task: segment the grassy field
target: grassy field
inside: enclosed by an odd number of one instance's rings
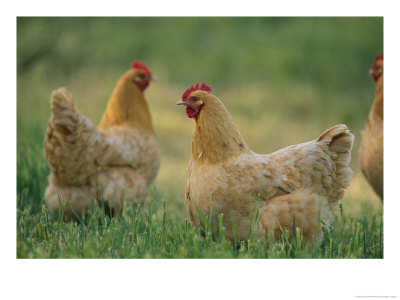
[[[383,50],[383,18],[17,18],[17,258],[111,258],[170,258],[383,258],[383,205],[360,173],[358,158],[360,135],[374,96],[375,84],[368,74],[374,56]],[[283,237],[266,249],[266,241],[249,240],[236,250],[222,236],[214,242],[208,234],[204,239],[189,222],[184,202],[186,167],[189,160],[193,125],[181,108],[174,105],[184,90],[196,81],[204,81],[213,87],[213,92],[224,102],[249,146],[258,153],[268,153],[289,145],[314,139],[324,130],[338,123],[345,123],[356,136],[352,155],[353,183],[346,193],[334,224],[324,235],[322,246],[305,245],[300,235],[290,243]],[[162,152],[162,163],[157,179],[151,187],[149,203],[141,209],[127,208],[121,218],[111,220],[100,207],[82,222],[67,222],[59,215],[49,212],[43,204],[43,196],[50,170],[44,158],[42,143],[50,113],[49,98],[52,90],[64,85],[73,94],[77,107],[95,123],[99,121],[114,85],[135,58],[144,61],[160,81],[151,85],[146,93]]]

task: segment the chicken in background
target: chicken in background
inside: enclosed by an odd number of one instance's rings
[[[376,193],[381,199],[383,202],[383,76],[383,53],[375,58],[375,60],[370,72],[374,80],[377,84],[374,101],[369,114],[366,124],[362,133],[361,145],[359,151],[361,169],[364,175]]]
[[[249,239],[251,222],[256,221],[256,226],[252,229],[255,236],[261,237],[270,232],[278,239],[285,228],[291,234],[294,222],[302,231],[307,241],[321,241],[322,231],[318,219],[328,226],[333,219],[333,213],[344,194],[344,190],[351,185],[352,171],[349,166],[354,137],[345,125],[337,125],[325,131],[314,141],[287,147],[268,155],[257,154],[249,148],[236,127],[231,116],[221,101],[210,93],[212,88],[203,83],[201,86],[197,85],[186,90],[177,104],[186,106],[186,112],[189,118],[193,118],[195,125],[192,142],[192,153],[188,168],[185,198],[190,220],[194,226],[199,222],[204,227],[204,217],[212,217],[211,224],[218,224],[217,216],[223,213],[223,223],[226,239],[235,242]],[[217,225],[213,230],[214,236],[218,229]]]
[[[45,192],[45,200],[50,209],[58,211],[65,200],[65,217],[73,217],[75,213],[80,215],[93,207],[96,201],[101,207],[101,197],[103,197],[107,212],[122,212],[124,201],[142,204],[146,201],[148,185],[153,181],[157,174],[160,162],[160,150],[152,124],[149,108],[143,93],[153,79],[151,72],[142,62],[135,61],[129,71],[122,75],[114,89],[100,123],[97,128],[89,119],[78,111],[70,94],[63,88],[53,91],[51,98],[51,114],[44,142],[45,157],[51,168],[48,185]]]

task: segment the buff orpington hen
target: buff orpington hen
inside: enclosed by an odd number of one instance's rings
[[[271,233],[278,239],[286,228],[291,235],[293,223],[302,230],[306,241],[322,241],[322,224],[329,225],[333,219],[333,213],[344,193],[344,189],[350,186],[353,172],[349,166],[354,137],[345,125],[337,125],[325,131],[315,140],[306,143],[290,146],[268,155],[258,154],[252,151],[241,136],[224,104],[215,96],[210,93],[212,89],[207,84],[196,84],[184,92],[182,99],[175,104],[186,106],[187,117],[194,119],[195,126],[192,141],[192,151],[187,173],[185,200],[191,223],[206,226],[205,219],[216,225],[211,229],[215,238],[219,228],[217,216],[223,213],[223,224],[226,238],[234,243],[249,239],[251,222],[258,221],[252,229],[255,237],[261,238]]]
[[[374,80],[377,84],[374,101],[368,116],[366,124],[362,133],[361,145],[359,151],[361,169],[364,175],[376,193],[381,199],[383,202],[383,76],[383,54],[376,57],[372,66],[370,72]]]
[[[130,69],[120,78],[115,87],[99,125],[96,127],[88,118],[78,111],[70,94],[63,88],[53,91],[51,98],[51,114],[44,142],[45,157],[51,168],[48,185],[45,191],[45,200],[49,208],[56,211],[65,203],[65,217],[80,216],[92,208],[96,202],[101,206],[101,197],[103,197],[107,213],[111,211],[112,215],[122,212],[124,201],[130,202],[134,205],[144,203],[146,199],[148,186],[156,176],[159,168],[160,160],[160,150],[152,124],[149,108],[143,93],[153,79],[151,72],[145,64],[135,60]]]

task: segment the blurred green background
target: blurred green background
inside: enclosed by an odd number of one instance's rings
[[[181,107],[174,104],[191,84],[204,81],[213,87],[213,93],[225,103],[242,135],[253,150],[259,153],[268,153],[289,145],[314,139],[327,128],[339,123],[345,123],[356,136],[352,164],[355,173],[352,187],[347,192],[343,203],[348,212],[355,215],[374,211],[381,208],[381,204],[359,172],[358,155],[360,135],[374,97],[375,85],[368,72],[375,56],[383,51],[383,18],[373,17],[307,18],[277,17],[251,18],[247,17],[193,18],[146,17],[134,18],[44,18],[18,17],[17,25],[17,193],[27,190],[29,201],[38,204],[43,196],[49,169],[44,159],[42,145],[50,112],[49,102],[51,91],[64,85],[73,95],[77,107],[95,123],[99,122],[111,92],[119,77],[129,68],[132,61],[138,59],[146,63],[159,81],[151,85],[145,94],[150,106],[155,129],[162,149],[161,169],[155,184],[167,202],[167,209],[182,218],[187,219],[183,196],[186,177],[186,166],[189,160],[193,125]]]

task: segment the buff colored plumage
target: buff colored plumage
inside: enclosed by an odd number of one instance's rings
[[[372,75],[377,82],[377,86],[374,101],[369,114],[368,119],[362,134],[361,144],[359,152],[361,169],[366,178],[373,188],[377,195],[379,195],[383,202],[383,76],[383,56],[378,56],[371,70]]]
[[[49,177],[49,184],[45,192],[45,199],[49,208],[58,211],[60,207],[59,197],[62,205],[65,200],[65,214],[68,218],[74,215],[73,210],[79,215],[93,207],[95,201],[100,204],[102,191],[106,207],[121,213],[124,201],[134,203],[144,203],[147,195],[147,187],[157,175],[160,161],[160,153],[158,143],[152,125],[149,109],[143,93],[152,77],[148,69],[142,68],[140,64],[134,64],[132,69],[126,72],[119,80],[112,94],[101,121],[97,128],[89,119],[78,111],[71,96],[64,87],[53,92],[51,96],[51,114],[44,143],[45,156],[51,168],[51,173]]]
[[[318,214],[325,224],[329,224],[333,218],[333,212],[344,193],[344,189],[350,186],[352,171],[349,166],[354,138],[345,125],[337,125],[327,130],[314,141],[287,147],[268,155],[257,154],[252,151],[241,136],[234,123],[232,117],[219,99],[205,90],[199,88],[184,97],[177,104],[185,105],[188,116],[193,117],[195,124],[192,142],[192,153],[188,168],[186,188],[186,205],[192,224],[203,223],[202,215],[215,217],[212,223],[218,224],[216,215],[224,214],[223,225],[226,231],[226,238],[232,241],[245,240],[249,238],[250,219],[256,215],[256,211],[259,207],[258,225],[252,228],[259,237],[271,231],[278,239],[283,229],[292,230],[294,214],[296,226],[302,229],[306,240],[311,241],[315,235],[320,241],[321,235],[321,224],[318,224]]]

